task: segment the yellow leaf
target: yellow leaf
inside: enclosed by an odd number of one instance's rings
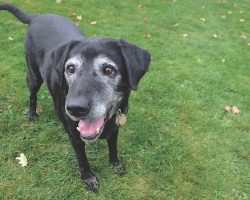
[[[77,15],[77,20],[80,20],[78,21],[82,20],[82,16],[80,14],[78,17]]]
[[[231,106],[227,105],[225,105],[224,108],[225,111],[229,112],[231,110]]]
[[[28,166],[27,165],[27,158],[26,157],[22,152],[19,157],[15,157],[17,158],[15,159],[20,161],[18,163],[22,165],[22,167]]]
[[[145,34],[142,36],[146,39],[152,38],[151,37],[151,35],[149,34]]]
[[[200,18],[201,21],[204,22],[207,20],[204,18]]]
[[[97,23],[97,21],[93,21],[89,23],[92,25],[96,25]]]
[[[232,110],[234,114],[239,114],[240,113],[240,109],[236,106],[234,106],[233,105]]]
[[[245,39],[247,39],[247,36],[245,35],[240,35],[240,38]]]

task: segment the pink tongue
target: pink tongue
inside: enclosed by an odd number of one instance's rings
[[[100,117],[102,118],[99,118],[95,120],[91,121],[85,120],[80,120],[78,125],[80,134],[84,137],[93,137],[97,135],[99,131],[97,131],[97,129],[101,129],[104,123],[104,117]]]

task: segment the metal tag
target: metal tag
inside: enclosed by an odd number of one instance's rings
[[[126,124],[127,118],[125,114],[121,113],[121,110],[119,110],[116,114],[116,124],[117,126],[121,125],[122,126]]]

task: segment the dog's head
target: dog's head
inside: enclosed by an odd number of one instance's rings
[[[63,88],[67,88],[66,96],[65,109],[68,116],[75,121],[79,121],[78,128],[82,139],[87,142],[96,140],[101,133],[107,120],[111,118],[118,110],[123,100],[125,93],[131,90],[136,90],[138,85],[139,81],[148,69],[150,62],[150,56],[149,52],[134,45],[121,40],[101,39],[87,39],[83,41],[74,41],[63,46],[54,52],[57,61],[56,68],[58,73],[61,78],[60,83]]]

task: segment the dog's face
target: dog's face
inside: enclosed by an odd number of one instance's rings
[[[68,116],[73,120],[79,122],[77,129],[80,133],[82,139],[87,142],[96,140],[101,133],[107,120],[113,116],[117,112],[125,94],[127,92],[131,89],[135,90],[140,79],[147,70],[150,60],[150,56],[148,52],[136,46],[127,43],[123,41],[118,41],[106,39],[88,39],[87,41],[81,42],[75,44],[67,50],[63,63],[62,75],[66,85],[67,85],[67,93],[65,105],[65,110]]]

